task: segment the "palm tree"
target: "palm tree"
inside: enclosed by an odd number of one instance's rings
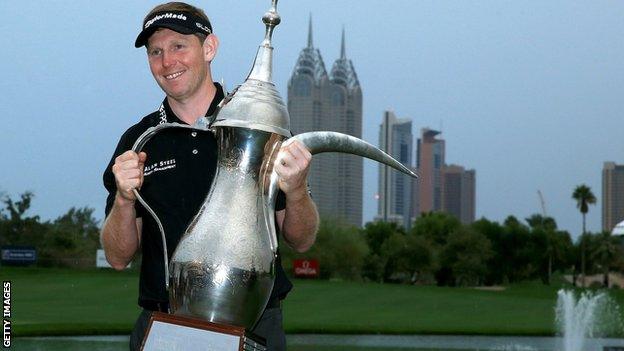
[[[603,272],[603,283],[605,287],[609,288],[609,269],[614,260],[617,258],[621,250],[618,238],[613,236],[609,231],[604,231],[597,236],[596,245],[591,256],[599,262]]]
[[[583,184],[576,187],[571,197],[577,202],[577,207],[580,211],[583,219],[582,236],[585,236],[586,232],[586,215],[589,209],[589,204],[595,204],[596,198],[589,187]],[[581,240],[581,260],[582,286],[585,287],[585,240]]]
[[[557,227],[555,219],[547,216],[543,216],[540,214],[534,214],[525,219],[531,228],[534,235],[543,235],[545,247],[543,253],[547,260],[547,279],[545,284],[550,285],[554,260],[560,258],[561,254],[561,241],[556,231]]]

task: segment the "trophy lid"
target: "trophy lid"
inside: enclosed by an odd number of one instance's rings
[[[272,7],[263,15],[262,20],[265,25],[265,37],[258,49],[252,68],[244,83],[239,86],[223,100],[212,126],[225,126],[251,128],[279,134],[287,137],[291,136],[290,129],[289,115],[287,109],[272,80],[272,69],[273,49],[271,40],[274,29],[282,20],[276,10],[277,0],[272,0]]]

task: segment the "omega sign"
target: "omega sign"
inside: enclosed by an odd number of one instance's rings
[[[318,260],[312,259],[297,259],[293,261],[294,273],[295,277],[308,278],[317,278],[320,272],[319,269],[319,264]]]

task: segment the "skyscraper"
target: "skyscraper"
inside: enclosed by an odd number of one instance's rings
[[[445,165],[445,140],[436,138],[441,132],[427,128],[421,129],[421,137],[417,140],[416,155],[416,168],[412,163],[412,124],[410,119],[397,119],[393,112],[386,111],[384,115],[384,119],[380,127],[380,147],[389,154],[414,171],[419,175],[418,179],[410,178],[394,172],[388,172],[385,166],[379,166],[379,173],[378,214],[375,219],[394,222],[401,224],[407,229],[422,213],[435,212],[446,212],[456,217],[463,223],[471,223],[475,220],[476,212],[476,172],[457,165]]]
[[[310,19],[307,45],[300,54],[288,84],[288,109],[291,119],[291,130],[296,134],[311,131],[335,131],[361,138],[362,132],[362,94],[358,79],[352,63],[346,56],[344,29],[342,35],[340,58],[333,63],[330,75],[328,75],[319,50],[313,47],[312,26]],[[322,154],[314,157],[308,177],[310,187],[320,214],[341,219],[357,226],[362,225],[362,191],[363,163],[362,158],[351,155],[339,154]]]
[[[404,226],[404,228],[410,228],[412,217],[412,178],[402,173],[397,172],[385,165],[379,164],[378,195],[378,214],[376,219],[381,220],[395,222]],[[413,146],[412,123],[410,119],[398,119],[392,111],[385,111],[382,123],[380,126],[379,143],[380,148],[403,164],[409,168],[413,168],[412,154]]]
[[[418,180],[418,205],[413,207],[413,211],[412,215],[417,218],[422,213],[443,210],[443,187],[444,185],[442,168],[445,164],[445,140],[435,138],[441,132],[426,128],[421,129],[421,138],[418,139],[417,146],[417,167],[420,178]]]
[[[602,229],[605,231],[612,231],[616,224],[624,220],[624,165],[618,165],[613,162],[605,162],[602,171]]]
[[[475,218],[475,170],[465,170],[464,167],[456,165],[448,165],[443,167],[443,177],[444,181],[443,194],[443,207],[444,211],[455,216],[464,224],[468,224],[474,222]]]

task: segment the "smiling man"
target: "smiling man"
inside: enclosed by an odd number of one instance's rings
[[[219,42],[205,13],[201,10],[185,3],[173,2],[157,6],[144,18],[142,30],[134,43],[137,48],[145,46],[152,75],[166,96],[158,109],[127,130],[122,136],[103,176],[108,195],[106,207],[106,220],[102,229],[101,238],[108,262],[117,270],[123,270],[139,251],[142,258],[140,275],[138,304],[144,309],[136,321],[130,340],[130,350],[139,349],[152,311],[168,312],[168,297],[165,287],[164,252],[158,225],[145,209],[137,202],[132,190],[140,188],[143,197],[160,218],[167,236],[167,254],[170,258],[187,226],[198,211],[207,194],[216,169],[217,145],[212,133],[191,131],[187,129],[167,129],[151,140],[140,154],[131,151],[132,144],[147,129],[162,123],[176,123],[193,124],[199,117],[212,115],[225,94],[222,87],[212,80],[210,65],[217,52]],[[306,251],[314,243],[318,224],[318,212],[308,193],[306,180],[311,157],[307,149],[297,141],[281,148],[274,168],[280,178],[279,184],[281,190],[276,207],[276,219],[283,238],[288,245],[300,252]],[[282,326],[281,302],[293,286],[285,276],[278,253],[276,280],[268,305],[259,321],[252,331],[266,339],[268,350],[285,350],[285,338]]]

